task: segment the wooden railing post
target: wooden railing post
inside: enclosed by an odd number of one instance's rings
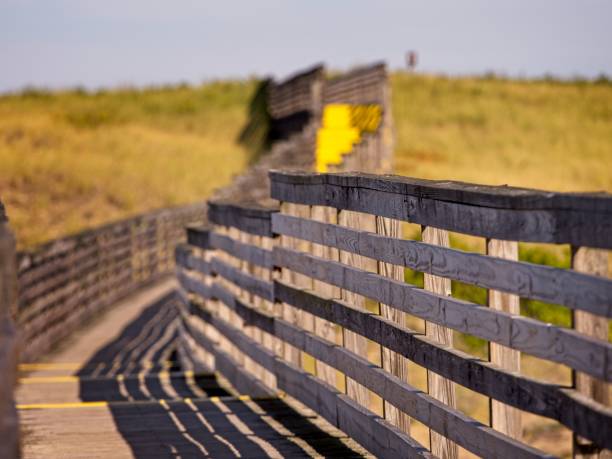
[[[408,381],[408,362],[406,358],[392,351],[385,347],[381,347],[381,358],[382,368],[406,382]],[[385,401],[384,404],[384,417],[392,424],[398,427],[404,432],[409,433],[410,429],[410,417],[392,405]],[[402,234],[400,221],[382,217],[376,217],[376,232],[381,235],[400,239]],[[382,262],[378,262],[378,273],[396,280],[404,281],[404,269],[396,265]],[[380,304],[380,312],[382,316],[402,326],[406,326],[406,313],[400,311],[387,305]]]
[[[287,304],[283,304],[282,309],[282,318],[309,331],[314,331],[314,320],[313,316],[303,311],[299,311]],[[303,288],[312,288],[312,280],[307,276],[293,272],[287,269],[281,269],[281,279]],[[282,202],[280,206],[280,211],[285,214],[298,217],[306,218],[310,218],[310,206]],[[311,363],[304,360],[305,355],[291,345],[283,343],[283,358],[293,364],[300,366]],[[306,252],[310,252],[310,243],[309,243],[285,236],[281,236],[279,243],[282,247],[291,248]]]
[[[311,216],[312,220],[334,224],[338,224],[338,210],[334,208],[322,206],[311,206]],[[336,333],[338,327],[332,323],[320,318],[315,318],[315,331],[317,335],[331,342],[338,344],[338,337]],[[324,381],[333,386],[338,386],[338,372],[333,368],[317,360],[317,375]],[[327,298],[340,298],[340,289],[322,281],[313,280],[313,290],[317,293]],[[337,249],[318,244],[312,243],[312,254],[322,258],[339,261],[339,254]]]
[[[572,268],[577,271],[597,276],[608,277],[608,251],[582,247],[572,247]],[[608,319],[581,310],[573,310],[573,327],[577,332],[608,342]],[[610,406],[610,391],[607,383],[580,372],[573,371],[573,384],[576,390],[587,397],[607,406]],[[590,458],[609,457],[603,450],[584,438],[574,434],[573,439],[573,454],[575,458]]]
[[[340,225],[359,230],[372,232],[376,232],[376,216],[350,211],[341,211],[338,218]],[[345,329],[343,333],[344,346],[348,349],[365,359],[368,359],[368,343],[366,338],[360,335]],[[351,267],[377,272],[377,261],[344,251],[340,251],[340,262]],[[370,406],[370,391],[350,378],[346,378],[346,393],[353,399],[366,408]],[[366,298],[349,290],[342,289],[341,294],[343,301],[358,309],[367,310]]]
[[[17,287],[15,241],[14,237],[8,226],[3,207],[0,202],[0,458],[15,458],[19,457],[18,419],[14,401],[14,388],[16,384],[17,350],[17,338],[13,318],[16,314]]]
[[[454,383],[433,372],[428,370],[427,377],[428,393],[445,404],[454,408],[456,407],[456,399]],[[430,449],[435,456],[442,458],[458,458],[458,453],[457,445],[438,433],[430,430]],[[451,296],[451,283],[450,279],[428,274],[424,274],[424,289],[440,295]],[[425,321],[426,336],[441,344],[452,347],[453,343],[453,333],[451,329]],[[448,231],[430,227],[422,227],[422,242],[445,247],[450,247]]]
[[[495,429],[520,441],[522,434],[521,411],[490,398],[489,408],[490,416],[490,425]],[[489,360],[496,365],[507,370],[520,372],[520,352],[502,345],[489,342]],[[520,314],[520,300],[518,296],[493,290],[488,290],[488,304],[491,308],[513,314]],[[487,244],[487,255],[517,261],[518,257],[518,243],[513,241],[507,241],[488,239]]]

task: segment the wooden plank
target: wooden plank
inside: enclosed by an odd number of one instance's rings
[[[299,238],[372,258],[388,263],[405,266],[411,269],[517,295],[521,297],[562,305],[607,317],[612,317],[612,304],[609,300],[612,295],[612,280],[570,270],[523,262],[491,257],[444,247],[438,247],[412,240],[402,240],[339,226],[301,219],[281,214],[272,214],[273,232]]]
[[[0,201],[0,457],[11,459],[20,458],[19,421],[15,408],[14,395],[17,374],[18,350],[17,334],[12,318],[16,313],[17,297],[17,284],[15,239],[9,228],[2,203]]]
[[[593,275],[605,277],[609,276],[608,269],[608,255],[606,251],[593,249],[585,247],[574,248],[572,250],[572,268],[578,271],[589,273]],[[586,374],[574,371],[573,376],[573,381],[575,389],[586,397],[609,407],[611,403],[609,384],[604,381],[594,378]],[[606,342],[608,341],[608,320],[582,311],[573,311],[573,325],[576,330],[587,335]],[[581,436],[574,434],[573,441],[573,456],[579,458],[589,458],[610,457],[601,448]]]
[[[612,409],[599,404],[590,402],[574,391],[563,386],[542,382],[523,376],[516,375],[461,351],[441,346],[419,333],[404,327],[400,327],[379,316],[356,309],[342,301],[327,299],[277,280],[275,284],[275,295],[277,299],[308,311],[312,314],[338,324],[387,347],[423,367],[472,390],[522,410],[553,419],[584,436],[609,448],[612,446],[612,439],[608,434],[612,427]]]
[[[259,328],[269,334],[274,334],[274,318],[271,314],[255,313],[253,309],[241,301],[235,298],[231,292],[218,283],[213,283],[211,288],[212,296],[220,301],[241,317],[248,324]]]
[[[260,204],[251,202],[239,203],[234,203],[219,201],[209,201],[208,206],[208,218],[210,222],[223,226],[232,227],[251,234],[270,237],[274,236],[271,230],[271,226],[270,217],[271,213],[277,211],[276,207],[265,207]]]
[[[290,305],[282,304],[281,317],[291,323],[299,324],[308,329],[314,329],[314,318],[307,313],[296,309]],[[303,287],[312,287],[312,281],[306,276],[295,270],[287,269],[281,269],[281,279]],[[308,363],[304,355],[294,348],[283,342],[283,358],[294,365],[302,365]],[[280,207],[281,213],[308,218],[310,217],[310,207],[281,202]],[[303,251],[309,251],[309,244],[304,244],[292,238],[286,237],[280,237],[280,246]]]
[[[345,211],[341,211],[338,216],[338,221],[340,225],[365,230],[376,231],[376,222],[375,217],[368,215]],[[344,347],[361,356],[367,359],[368,345],[366,338],[349,330],[344,329],[343,332],[343,341]],[[339,265],[344,266],[346,265],[360,269],[368,270],[376,272],[377,269],[376,262],[354,254],[350,252],[340,251],[340,261]],[[370,408],[370,392],[364,387],[347,377],[346,382],[346,391],[347,395],[363,407]],[[342,300],[353,305],[354,307],[362,310],[366,310],[366,297],[355,293],[354,289],[346,288],[333,282],[329,282],[335,285],[342,288],[341,295]],[[328,279],[322,278],[317,278],[322,281],[326,281]],[[309,273],[301,271],[305,274]]]
[[[557,209],[595,211],[608,213],[612,211],[612,196],[606,192],[577,193],[550,192],[546,191],[505,186],[482,185],[445,180],[431,180],[391,175],[380,175],[357,172],[321,174],[304,171],[278,171],[272,170],[269,174],[272,184],[311,186],[329,185],[350,188],[361,188],[384,192],[470,205],[504,209]]]
[[[331,342],[341,342],[343,332],[339,330],[340,334],[337,333],[337,325],[315,316],[315,333],[319,336]],[[337,223],[338,219],[338,210],[329,207],[317,206],[311,207],[311,218],[315,221],[331,223]],[[336,386],[338,383],[337,378],[344,376],[337,374],[336,370],[319,359],[316,363],[316,373],[318,377],[331,386]],[[313,280],[313,291],[329,298],[340,298],[341,293],[338,288],[319,280]],[[318,244],[312,244],[312,254],[322,258],[339,261],[339,254],[338,250]],[[279,215],[290,218],[294,217],[279,213],[272,216]]]
[[[490,421],[493,428],[518,440],[522,439],[522,431],[521,412],[515,408],[505,405],[494,400],[490,400]],[[512,372],[520,373],[520,352],[502,345],[489,342],[489,360],[498,366]],[[510,314],[520,315],[520,297],[493,290],[488,290],[488,304],[490,308],[506,312]],[[518,260],[518,243],[510,241],[487,240],[487,255],[505,259]]]
[[[472,303],[420,289],[408,284],[393,280],[339,263],[318,258],[289,249],[276,247],[274,251],[275,265],[283,266],[391,306],[400,310],[434,323],[482,338],[542,358],[564,364],[576,369],[605,380],[612,380],[612,370],[606,367],[606,362],[612,355],[612,345],[565,328],[554,326],[521,316],[516,316]]]
[[[408,361],[402,356],[386,348],[381,346],[381,356],[382,368],[403,381],[408,382]],[[397,427],[402,431],[409,434],[410,430],[410,420],[407,415],[385,400],[384,403],[384,417],[393,425]],[[401,238],[401,222],[397,220],[393,220],[382,217],[376,217],[376,233],[380,235],[396,239]],[[399,281],[404,281],[404,270],[395,264],[380,262],[378,264],[378,273],[383,276]],[[381,316],[401,326],[406,326],[406,314],[381,302],[380,307]]]
[[[409,457],[433,457],[428,451],[415,441],[363,407],[342,395],[334,388],[296,366],[275,357],[261,345],[245,335],[236,344],[242,352],[250,352],[254,359],[266,354],[266,358],[257,362],[263,365],[273,358],[275,362],[274,372],[276,376],[279,388],[309,407],[346,433],[353,439],[378,457],[385,458]],[[219,371],[233,383],[244,384],[241,380],[240,366],[228,355],[219,354],[217,356],[218,365],[223,364]],[[222,332],[234,328],[226,323]],[[258,352],[253,352],[248,348],[258,348]],[[236,328],[234,333],[242,333]]]
[[[427,371],[427,380],[428,393],[437,400],[451,407],[456,408],[456,394],[453,382],[431,371]],[[456,444],[434,431],[430,429],[430,449],[437,457],[452,458],[458,458],[458,449]],[[448,348],[453,348],[453,330],[426,320],[425,325],[426,336],[434,342]],[[449,279],[428,274],[424,274],[424,289],[445,297],[451,297],[451,283]],[[450,247],[449,236],[447,231],[431,227],[422,227],[422,240],[426,243],[446,247]]]
[[[521,193],[529,193],[523,190],[506,195],[507,187],[499,187],[497,195],[501,196],[497,207],[476,205],[469,200],[442,200],[421,192],[422,186],[405,186],[402,180],[382,180],[380,189],[362,185],[364,181],[359,174],[331,174],[323,176],[303,173],[288,175],[271,170],[271,196],[276,199],[307,205],[324,205],[346,210],[362,212],[477,236],[496,239],[581,245],[603,248],[612,248],[612,197],[606,194],[578,196],[570,194],[543,193],[523,199]],[[475,193],[479,196],[495,195],[488,188],[486,193]],[[546,199],[552,195],[557,199]],[[467,187],[479,187],[474,184]]]
[[[250,275],[245,273],[221,260],[217,256],[211,259],[211,268],[217,275],[222,277],[239,287],[262,298],[273,301],[272,283],[258,279]]]
[[[449,438],[468,450],[482,457],[547,457],[545,454],[499,433],[485,425],[455,409],[451,408],[396,377],[379,368],[365,359],[341,347],[305,331],[278,318],[275,322],[276,336],[307,352],[331,366],[343,372],[414,418]]]
[[[242,260],[268,269],[272,269],[272,252],[253,245],[240,242],[228,237],[212,232],[210,235],[210,244],[211,248],[222,250],[231,255]]]

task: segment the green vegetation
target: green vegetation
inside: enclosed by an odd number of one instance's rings
[[[247,117],[246,107],[257,85],[257,81],[214,82],[192,88],[186,85],[144,89],[123,89],[90,93],[78,90],[51,93],[38,90],[27,90],[17,94],[0,97],[0,197],[4,202],[21,247],[31,246],[43,241],[144,211],[205,199],[213,189],[225,184],[245,167],[248,157],[236,140]]]

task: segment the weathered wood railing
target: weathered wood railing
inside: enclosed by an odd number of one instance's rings
[[[520,441],[522,411],[552,419],[574,431],[574,454],[595,456],[603,448],[612,448],[612,411],[609,407],[608,384],[612,376],[612,347],[608,341],[608,321],[612,314],[612,281],[606,277],[608,252],[612,245],[612,196],[604,194],[565,194],[358,174],[271,173],[272,197],[280,201],[279,210],[243,204],[210,203],[208,228],[189,228],[187,244],[177,247],[177,274],[184,291],[185,306],[183,312],[184,357],[194,365],[214,366],[240,390],[261,395],[281,390],[313,409],[379,457],[458,456],[458,446],[482,457],[545,457],[549,455]],[[518,260],[518,241],[572,244],[572,269],[562,269]],[[574,313],[573,330],[520,315],[519,297],[566,306]],[[573,386],[551,383],[520,373],[521,352],[573,370]],[[456,383],[491,399],[488,425],[457,409]],[[489,289],[487,307],[452,297],[450,279]],[[453,348],[453,330],[489,341],[488,360]],[[487,255],[449,247],[449,231],[486,238]],[[411,418],[427,426],[431,431],[429,450],[410,436]],[[428,371],[426,393],[409,382],[409,361]],[[401,221],[422,225],[422,241],[401,239]],[[403,282],[404,267],[425,273],[424,289]],[[415,317],[425,321],[424,333],[411,328]]]
[[[12,311],[22,337],[23,346],[20,355],[21,361],[30,361],[38,358],[79,327],[87,319],[136,289],[172,272],[174,264],[173,253],[176,243],[184,240],[184,226],[190,223],[204,222],[206,204],[199,204],[152,212],[120,221],[64,238],[52,241],[31,251],[17,253],[18,273],[17,277],[19,294],[16,311]]]
[[[0,201],[0,458],[14,458],[19,457],[18,419],[12,392],[16,384],[17,372],[18,345],[17,336],[11,312],[14,310],[17,298],[16,283],[15,250],[15,239],[9,227],[2,203]]]

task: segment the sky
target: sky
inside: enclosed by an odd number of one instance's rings
[[[191,0],[0,0],[0,92],[17,90],[27,86],[58,88],[81,86],[90,88],[187,82],[194,83],[212,79],[270,75],[280,77],[322,61],[332,68],[341,70],[383,59],[392,68],[405,68],[405,51],[416,50],[419,60],[416,71],[451,74],[479,74],[491,71],[515,77],[536,77],[549,74],[564,78],[579,76],[593,78],[603,73],[612,76],[612,0],[438,0],[422,1],[302,0],[221,1]]]

